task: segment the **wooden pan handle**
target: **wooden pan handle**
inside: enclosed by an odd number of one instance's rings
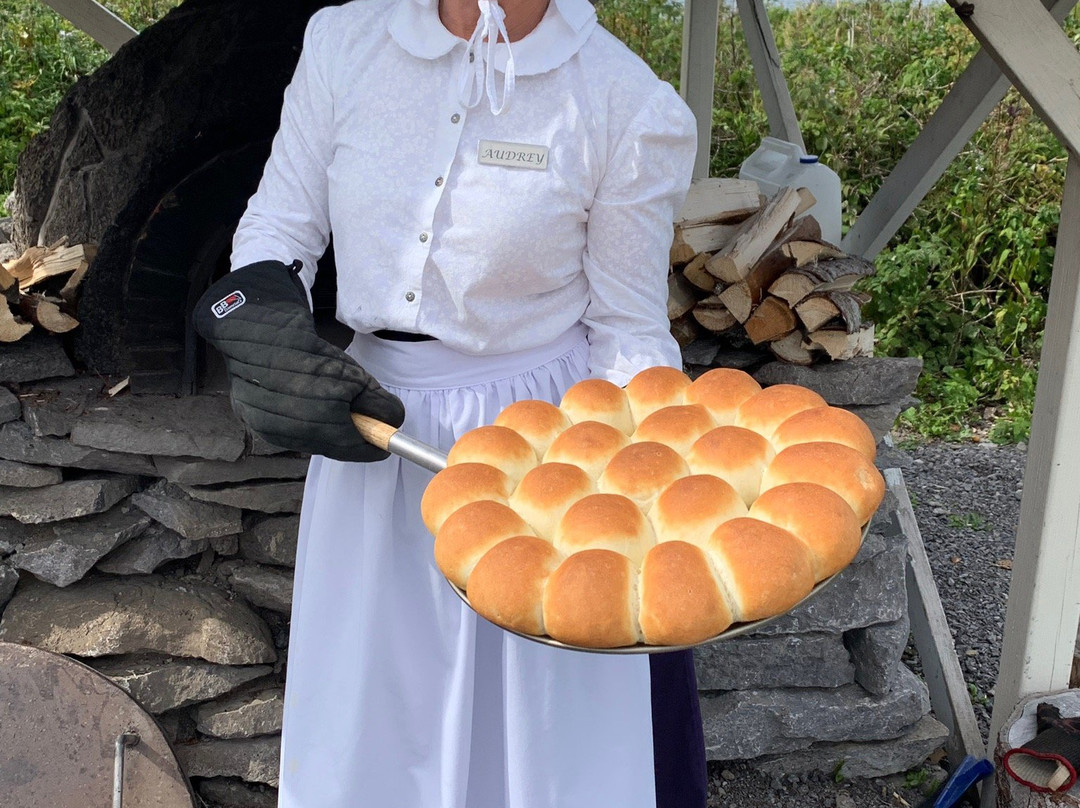
[[[351,413],[351,417],[355,426],[365,440],[382,450],[389,451],[389,440],[397,433],[398,429],[371,417],[356,413]]]

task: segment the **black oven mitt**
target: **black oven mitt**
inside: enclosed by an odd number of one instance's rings
[[[233,407],[241,419],[265,440],[280,448],[321,455],[343,461],[371,462],[387,458],[388,453],[364,441],[350,419],[350,412],[368,415],[398,428],[406,416],[400,399],[385,390],[351,357],[316,334],[306,291],[299,277],[300,261],[288,266],[278,261],[262,261],[236,269],[210,286],[197,303],[193,315],[194,330],[223,355],[230,378]]]
[[[1033,739],[1022,746],[1006,751],[1002,763],[1009,775],[1021,783],[1036,791],[1045,792],[1063,791],[1069,789],[1076,780],[1080,762],[1080,717],[1062,718],[1059,709],[1053,704],[1039,703],[1036,710],[1037,734]]]

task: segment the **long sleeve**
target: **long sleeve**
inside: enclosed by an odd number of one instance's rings
[[[618,384],[624,384],[639,370],[656,365],[681,366],[680,349],[671,334],[666,312],[668,265],[674,215],[683,202],[689,186],[696,145],[695,126],[691,112],[667,83],[661,84],[640,109],[614,148],[589,213],[584,264],[590,287],[590,300],[583,319],[590,332],[590,372]]]
[[[279,128],[273,140],[272,150],[256,193],[251,197],[234,237],[231,261],[233,269],[258,261],[277,260],[287,264],[298,259],[303,262],[302,278],[309,290],[314,280],[316,264],[328,244],[330,232],[327,171],[332,156],[333,122],[333,101],[323,66],[326,55],[320,46],[325,29],[325,15],[317,12],[308,23],[297,68],[285,93]]]

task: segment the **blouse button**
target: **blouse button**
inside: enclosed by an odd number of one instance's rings
[[[435,181],[435,185],[436,187],[440,187],[443,185],[444,179],[443,177],[438,177]]]
[[[425,244],[428,240],[428,234],[426,233],[421,233],[419,237],[420,242]]]
[[[451,117],[451,123],[456,124],[460,121],[460,116],[458,113],[454,113]]]
[[[410,291],[409,291],[405,294],[405,298],[408,302],[412,302],[415,300],[415,296],[414,292]]]

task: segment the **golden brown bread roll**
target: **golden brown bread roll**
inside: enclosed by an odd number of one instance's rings
[[[804,387],[787,384],[778,384],[764,389],[749,398],[736,409],[735,425],[750,429],[770,440],[779,425],[792,416],[807,409],[827,406],[826,401],[817,393]]]
[[[544,455],[555,437],[571,425],[571,421],[563,411],[551,403],[540,400],[522,400],[509,405],[494,420],[494,425],[509,428],[521,435],[534,449],[538,462]]]
[[[543,463],[527,473],[509,499],[509,505],[530,525],[537,535],[549,541],[553,540],[558,524],[571,505],[584,497],[596,492],[595,481],[581,468],[569,464],[557,463]]]
[[[482,500],[493,500],[505,504],[514,489],[514,485],[506,474],[495,467],[480,463],[465,463],[450,466],[436,474],[425,490],[421,502],[421,516],[429,531],[435,536],[449,515],[467,503]]]
[[[814,442],[831,442],[846,445],[858,451],[872,462],[876,456],[876,444],[872,433],[864,421],[852,412],[836,407],[829,406],[810,409],[796,414],[783,421],[772,436],[772,442],[777,452],[792,445]]]
[[[458,439],[447,454],[447,466],[470,462],[484,463],[501,469],[516,485],[528,471],[538,465],[539,461],[533,448],[526,439],[513,430],[502,426],[489,425],[476,428],[467,432]]]
[[[841,496],[854,511],[861,525],[869,521],[884,497],[885,484],[882,476],[873,464],[857,451],[849,447],[834,443],[808,443],[791,446],[778,453],[763,474],[761,487],[762,493],[783,484],[795,482],[812,482],[820,484]]]
[[[616,453],[631,443],[628,436],[614,427],[598,421],[584,421],[575,424],[566,430],[555,439],[543,458],[545,463],[565,463],[577,466],[585,471],[591,478],[596,479]]]
[[[559,407],[574,424],[590,421],[596,421],[612,426],[627,436],[633,431],[634,423],[625,391],[611,382],[603,379],[586,379],[575,384],[568,389],[561,400]]]
[[[721,426],[703,435],[691,448],[687,456],[688,465],[694,474],[709,474],[720,478],[730,484],[739,494],[748,507],[757,497],[763,472],[775,455],[772,444],[756,432],[736,426]]]
[[[494,546],[479,559],[469,579],[468,594],[470,604],[479,614],[498,625],[530,635],[541,635],[545,633],[543,621],[543,594],[546,581],[564,558],[549,542],[530,536],[510,537]]]
[[[707,409],[700,405],[675,405],[660,409],[647,416],[637,427],[630,439],[635,442],[654,441],[668,446],[681,456],[685,456],[695,441],[717,425]]]
[[[717,526],[728,520],[747,516],[747,508],[739,494],[728,483],[713,475],[699,474],[684,477],[673,482],[660,494],[648,515],[658,542],[680,541],[703,546]]]
[[[685,399],[687,404],[699,404],[706,407],[718,425],[734,425],[738,407],[762,389],[759,383],[748,374],[741,370],[725,368],[713,368],[697,378],[686,388]]]
[[[633,443],[619,451],[610,461],[598,479],[598,491],[605,493],[621,494],[633,500],[642,511],[648,511],[661,491],[677,479],[690,473],[688,465],[676,451],[660,443],[652,442]]]
[[[821,581],[846,567],[856,555],[861,544],[861,531],[859,522],[853,510],[838,494],[816,483],[790,483],[772,488],[761,495],[750,508],[750,516],[788,531],[805,544],[810,552],[816,580]]]
[[[715,636],[732,625],[732,615],[708,558],[700,547],[680,541],[670,541],[653,547],[646,555],[640,572],[638,591],[640,602],[639,620],[644,642],[656,645],[677,645],[697,643]]]
[[[567,556],[588,549],[602,548],[620,553],[633,561],[635,569],[655,540],[651,526],[639,508],[629,499],[621,495],[600,493],[587,496],[570,506],[560,522],[555,534],[554,546]]]
[[[625,390],[635,424],[639,424],[650,414],[661,408],[685,403],[685,390],[690,384],[690,378],[679,369],[661,366],[657,366],[639,372],[627,384]]]
[[[488,550],[509,537],[520,535],[531,535],[533,531],[517,513],[505,504],[489,500],[480,500],[462,506],[447,517],[435,538],[434,551],[436,563],[445,576],[456,585],[464,589],[468,586],[469,576],[478,561]]]
[[[597,648],[609,648],[636,644],[640,638],[637,622],[637,565],[619,553],[604,549],[592,549],[579,552],[565,559],[548,579],[543,598],[543,618],[548,634],[557,640],[574,645]]]
[[[779,614],[790,609],[809,593],[815,582],[809,551],[799,539],[782,529],[756,519],[747,517],[728,521],[717,528],[706,544],[706,552],[710,555],[736,622],[752,621]]]

